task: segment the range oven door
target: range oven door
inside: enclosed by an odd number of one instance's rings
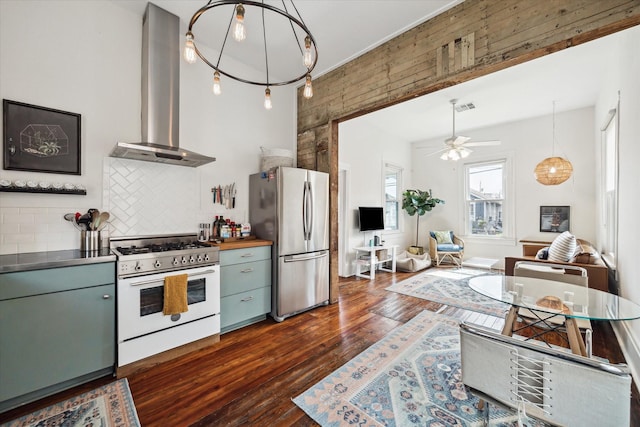
[[[151,333],[181,325],[200,319],[220,314],[220,269],[218,265],[197,267],[191,269],[127,278],[118,278],[118,341],[122,342]],[[164,279],[169,276],[188,273],[188,286],[187,291],[188,311],[177,315],[164,315],[162,311],[164,300]],[[214,335],[220,331],[209,331]]]

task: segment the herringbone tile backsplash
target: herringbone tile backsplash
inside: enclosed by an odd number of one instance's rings
[[[195,233],[200,212],[200,176],[197,169],[185,167],[107,157],[104,164],[103,193],[103,208],[111,213],[110,232],[112,236],[125,236],[182,233]]]

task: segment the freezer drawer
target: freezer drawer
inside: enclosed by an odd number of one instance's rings
[[[278,257],[278,280],[274,287],[274,293],[272,315],[276,321],[281,321],[286,317],[327,302],[329,298],[329,251],[320,251],[296,255],[289,255]]]

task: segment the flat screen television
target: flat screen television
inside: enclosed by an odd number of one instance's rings
[[[360,231],[383,230],[384,228],[384,213],[382,207],[359,207],[359,217]]]

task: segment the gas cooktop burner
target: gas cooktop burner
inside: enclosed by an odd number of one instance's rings
[[[110,247],[117,257],[117,272],[119,278],[155,273],[186,269],[217,264],[219,260],[219,248],[198,241],[196,234],[184,234],[180,235],[170,235],[127,237],[114,237],[110,239]]]
[[[181,250],[185,250],[209,247],[208,245],[196,241],[190,242],[167,242],[158,244],[154,243],[141,247],[134,246],[124,247],[116,247],[116,250],[123,255],[143,254],[153,252],[163,252]]]

